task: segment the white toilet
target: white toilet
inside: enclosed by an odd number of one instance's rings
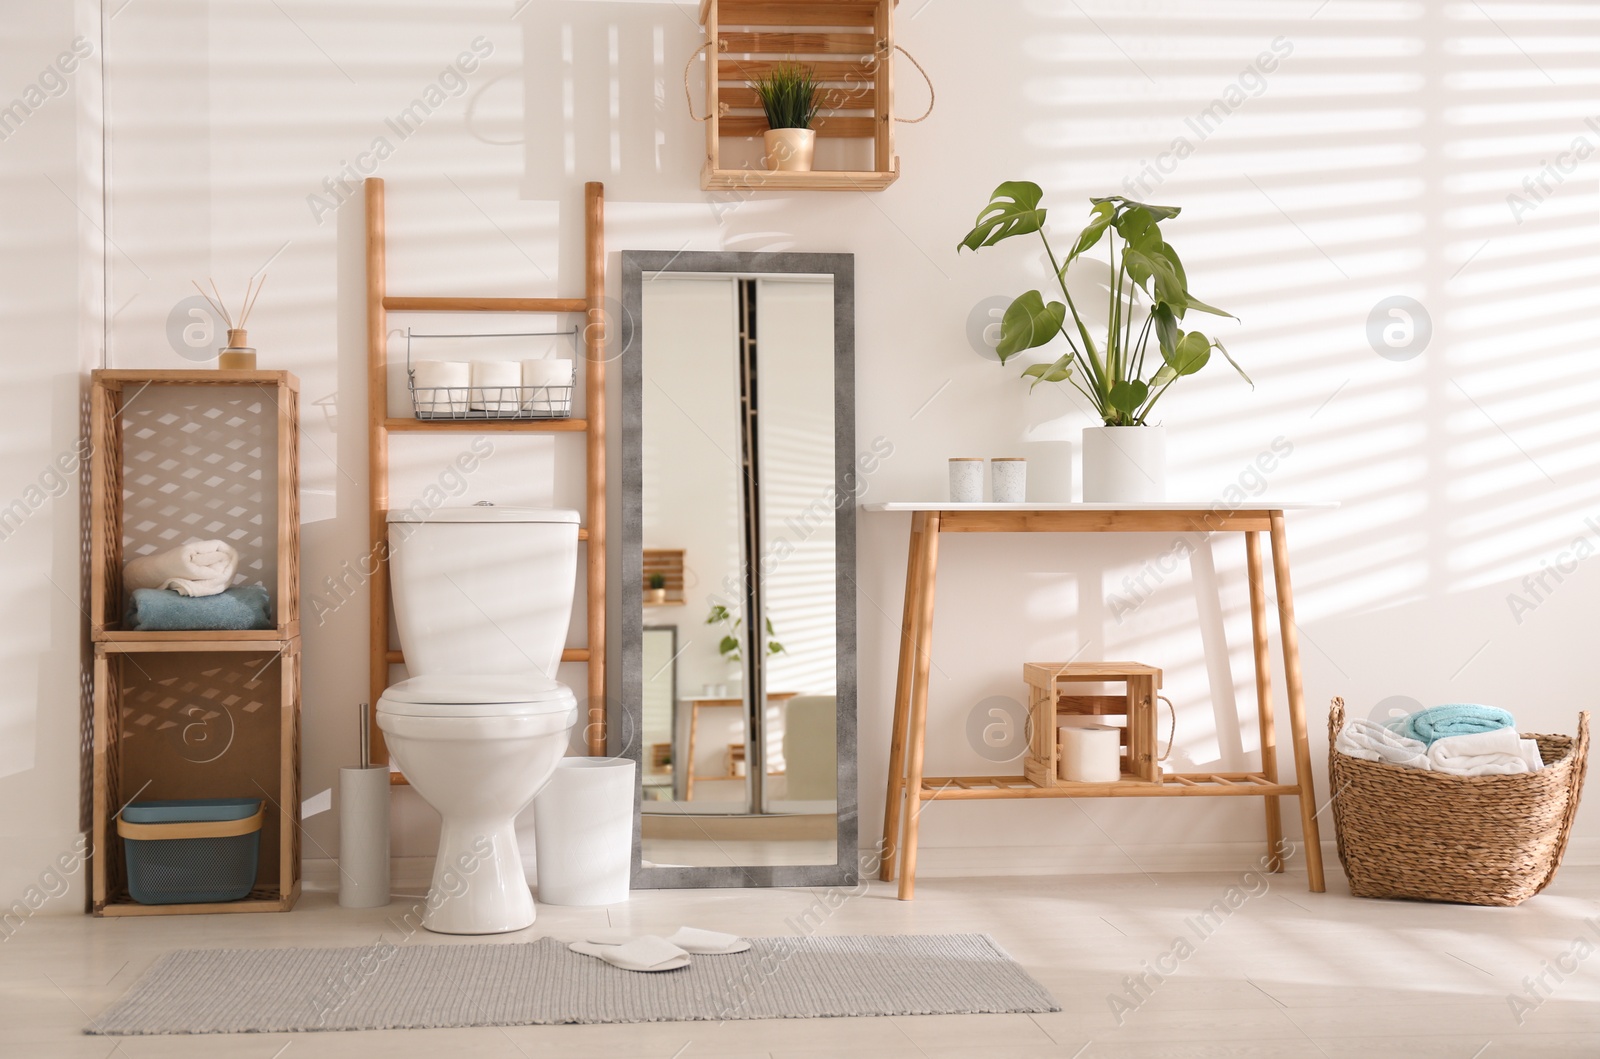
[[[388,688],[377,704],[376,716],[391,755],[418,794],[442,815],[442,830],[432,887],[422,922],[428,930],[452,934],[486,934],[520,930],[534,923],[535,911],[516,841],[514,819],[546,785],[565,751],[579,712],[572,691],[553,679],[568,630],[575,586],[579,517],[576,511],[476,506],[438,509],[419,522],[403,510],[389,514],[389,562],[395,614],[409,678]]]

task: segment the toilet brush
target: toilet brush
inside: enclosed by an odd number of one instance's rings
[[[359,766],[340,768],[340,822],[339,905],[350,908],[384,907],[390,900],[389,812],[390,798],[390,771],[386,765],[371,765],[370,704],[362,703],[360,709]]]

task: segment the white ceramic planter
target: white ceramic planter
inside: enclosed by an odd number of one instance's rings
[[[1084,429],[1082,456],[1083,501],[1087,503],[1128,503],[1157,502],[1165,500],[1166,437],[1164,428],[1158,426],[1102,427]]]
[[[808,129],[769,129],[764,134],[765,158],[768,171],[789,171],[808,172],[812,170],[815,142],[815,131]]]

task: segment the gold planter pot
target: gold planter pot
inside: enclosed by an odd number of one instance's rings
[[[766,167],[771,171],[787,171],[808,172],[812,170],[815,142],[815,132],[810,129],[770,129],[764,133]]]

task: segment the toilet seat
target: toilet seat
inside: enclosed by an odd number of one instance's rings
[[[540,673],[475,675],[439,674],[411,677],[387,688],[378,702],[378,712],[396,717],[526,717],[566,713],[576,707],[576,699],[570,688]]]

